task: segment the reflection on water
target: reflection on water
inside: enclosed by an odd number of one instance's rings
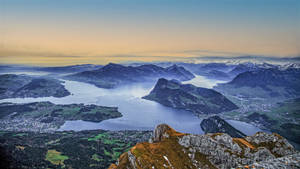
[[[200,127],[201,119],[198,118],[191,113],[183,110],[178,110],[160,105],[160,104],[152,101],[141,99],[141,97],[147,95],[155,84],[139,84],[132,86],[127,86],[115,89],[102,89],[86,83],[65,80],[64,86],[65,84],[66,89],[70,91],[72,95],[61,98],[48,97],[40,98],[24,98],[6,99],[0,100],[0,102],[4,102],[25,103],[41,101],[49,101],[58,104],[69,104],[76,103],[93,104],[105,106],[113,106],[118,107],[119,111],[122,113],[123,117],[115,119],[106,120],[99,123],[89,122],[79,120],[75,121],[67,121],[59,130],[77,130],[75,131],[83,130],[96,129],[119,130],[129,129],[142,130],[152,130],[157,124],[166,123],[181,132],[185,132],[197,134],[202,134],[203,132]],[[235,124],[242,124],[238,128],[248,134],[252,134],[260,130],[259,129],[250,125],[243,125],[244,123],[235,121]]]
[[[245,134],[248,135],[252,135],[256,133],[258,131],[263,131],[254,126],[248,123],[240,121],[232,120],[225,120],[235,128],[239,130]],[[269,134],[269,131],[265,131],[264,129],[264,132],[268,132]]]

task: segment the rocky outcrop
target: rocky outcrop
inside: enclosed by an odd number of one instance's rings
[[[110,169],[136,169],[149,168],[153,169],[166,168],[178,169],[189,168],[195,169],[198,168],[230,168],[243,167],[248,168],[252,165],[257,166],[263,166],[264,168],[268,168],[268,166],[281,166],[288,168],[288,166],[297,166],[299,162],[299,156],[293,146],[288,143],[286,139],[276,134],[258,133],[252,136],[248,136],[244,138],[233,138],[227,134],[220,133],[216,134],[197,135],[185,134],[177,132],[166,124],[159,125],[154,131],[153,137],[149,142],[139,143],[128,151],[121,155],[117,163],[110,166]],[[284,159],[288,159],[288,164],[283,163],[279,164]],[[279,163],[277,165],[273,164],[273,162]]]
[[[266,161],[255,163],[254,163],[248,167],[249,168],[250,167],[258,169],[265,169],[263,168],[272,169],[279,169],[277,168],[286,169],[293,169],[300,168],[300,153],[295,153],[297,154],[294,154],[286,156],[279,158],[271,159]],[[245,168],[247,167],[242,166],[239,168]]]
[[[218,113],[233,110],[239,108],[224,96],[215,90],[198,87],[194,86],[190,84],[182,84],[175,80],[169,80],[162,78],[159,79],[154,88],[149,95],[142,97],[145,99],[155,101],[166,106],[191,111],[197,114],[203,114]]]
[[[175,130],[174,130],[166,124],[160,124],[160,126],[159,124],[153,132],[152,142],[153,140],[153,142],[157,142],[161,141],[165,138],[169,138],[170,135],[176,132]]]

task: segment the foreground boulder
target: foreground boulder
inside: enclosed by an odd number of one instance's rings
[[[264,168],[268,168],[268,166],[276,166],[271,162],[280,160],[287,157],[288,161],[282,164],[278,162],[278,166],[284,165],[286,167],[299,165],[299,153],[294,149],[292,145],[288,143],[286,139],[276,134],[270,134],[259,132],[252,136],[248,136],[243,138],[233,138],[226,134],[220,133],[216,134],[196,135],[180,133],[165,124],[161,124],[154,130],[153,137],[149,142],[138,143],[127,152],[123,153],[116,164],[112,164],[108,169],[140,169],[148,168],[152,169],[169,168],[177,169],[192,168],[234,168],[238,167],[243,168],[249,168],[249,166],[263,166]]]

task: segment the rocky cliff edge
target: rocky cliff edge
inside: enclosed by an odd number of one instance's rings
[[[300,168],[300,155],[286,139],[277,134],[270,134],[259,132],[252,136],[247,136],[243,138],[232,138],[227,134],[219,133],[202,135],[198,135],[179,133],[166,124],[162,124],[157,126],[153,133],[153,137],[148,141],[150,142],[139,143],[133,147],[127,152],[123,153],[116,164],[112,164],[108,169],[143,169],[147,168],[152,169],[170,168],[174,169],[215,168]]]

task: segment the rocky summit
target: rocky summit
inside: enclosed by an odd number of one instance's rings
[[[153,169],[170,168],[175,169],[218,168],[223,169],[232,168],[300,168],[300,155],[286,139],[277,134],[270,134],[259,132],[252,136],[247,136],[243,138],[233,138],[227,134],[220,133],[201,135],[186,134],[178,132],[165,124],[162,124],[157,126],[153,133],[153,135],[149,142],[138,143],[128,151],[121,155],[116,164],[111,164],[109,169]]]

